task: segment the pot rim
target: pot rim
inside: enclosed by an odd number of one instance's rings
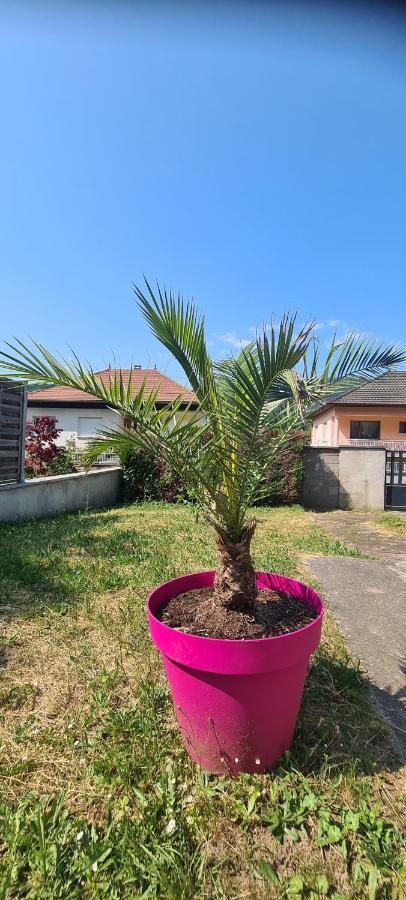
[[[256,570],[257,580],[262,576],[268,577],[276,576],[298,584],[312,595],[319,607],[317,616],[312,622],[302,627],[280,635],[270,635],[265,637],[244,639],[240,638],[218,638],[210,636],[203,636],[181,631],[168,625],[160,620],[151,608],[151,603],[154,599],[157,592],[170,585],[180,581],[186,577],[215,576],[217,570],[205,570],[192,572],[168,580],[158,585],[149,593],[146,604],[148,617],[157,623],[163,634],[172,635],[180,634],[186,638],[192,638],[194,642],[215,642],[217,645],[221,643],[228,645],[242,645],[246,647],[264,645],[264,642],[288,640],[297,635],[305,635],[322,623],[325,607],[323,600],[315,590],[298,579],[280,575],[275,572],[268,572],[261,570]],[[180,593],[184,592],[189,589],[184,587],[180,590],[170,594],[159,604],[158,609],[168,600]],[[305,603],[304,598],[297,598]]]

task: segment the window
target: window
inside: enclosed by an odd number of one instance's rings
[[[350,439],[376,440],[380,438],[380,421],[351,420],[350,425]]]
[[[406,433],[406,421],[401,421],[399,424],[399,433]]]
[[[78,437],[93,437],[102,426],[102,417],[78,417]]]

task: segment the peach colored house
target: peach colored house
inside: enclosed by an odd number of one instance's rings
[[[355,388],[328,402],[314,414],[312,424],[311,447],[340,447],[344,446],[363,447],[381,447],[390,450],[406,450],[406,372],[391,371],[384,374]]]

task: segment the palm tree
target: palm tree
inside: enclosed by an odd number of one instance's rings
[[[325,362],[321,366],[318,345],[314,335],[314,321],[297,330],[294,315],[284,315],[279,325],[263,326],[253,341],[233,357],[217,362],[211,360],[207,347],[203,320],[193,305],[157,286],[155,293],[146,280],[144,290],[134,286],[139,308],[155,336],[179,363],[198,401],[198,411],[181,412],[182,396],[164,409],[156,409],[157,390],[147,395],[144,383],[134,396],[131,373],[126,386],[121,371],[111,373],[108,385],[104,385],[91,368],[83,366],[75,354],[73,363],[55,356],[37,341],[28,346],[17,340],[0,355],[0,368],[8,377],[41,383],[73,387],[90,393],[121,414],[127,426],[100,431],[87,450],[88,465],[102,451],[113,448],[118,452],[129,446],[156,451],[183,480],[215,531],[220,558],[214,588],[214,600],[225,607],[247,612],[253,609],[257,592],[250,547],[256,525],[255,518],[249,516],[249,509],[262,494],[264,472],[293,429],[302,424],[317,402],[397,365],[406,358],[406,349],[398,345],[384,345],[352,332],[342,341],[333,340]],[[272,425],[272,445],[261,440],[264,424]]]

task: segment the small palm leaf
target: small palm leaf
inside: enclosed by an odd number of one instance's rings
[[[207,351],[204,328],[204,318],[198,316],[196,309],[192,303],[185,303],[180,294],[176,301],[171,293],[157,286],[157,296],[155,296],[147,280],[145,279],[148,296],[134,285],[134,291],[138,300],[138,305],[155,336],[171,353],[181,366],[201,405],[205,406],[206,398],[213,405],[216,401],[216,386],[212,362]]]

